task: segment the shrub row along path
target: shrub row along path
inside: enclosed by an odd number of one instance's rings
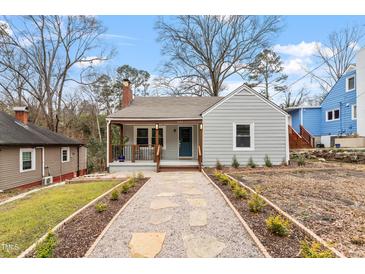
[[[200,172],[168,172],[154,174],[151,179],[134,198],[115,220],[88,257],[172,257],[176,258],[187,257],[263,257],[257,246],[219,193]]]

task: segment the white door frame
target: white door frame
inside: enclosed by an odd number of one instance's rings
[[[193,125],[178,125],[177,143],[178,149],[178,153],[177,155],[179,159],[192,159],[193,157],[193,152],[194,154],[193,147]],[[180,127],[190,127],[191,129],[191,156],[180,156]]]

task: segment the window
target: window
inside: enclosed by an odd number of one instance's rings
[[[336,110],[330,110],[326,112],[326,121],[332,121],[339,120],[340,118],[340,110],[338,109],[334,109]]]
[[[346,92],[351,91],[355,89],[355,77],[353,76],[349,77],[346,80],[346,91],[348,91]]]
[[[69,147],[65,147],[61,148],[61,161],[62,163],[69,162],[70,160],[70,152]]]
[[[35,149],[20,149],[20,172],[23,172],[35,170]]]
[[[164,143],[163,145],[163,128],[159,128],[159,143],[163,148]],[[154,128],[152,128],[152,133],[151,140],[152,145],[155,145],[156,141],[155,139],[156,129]]]
[[[254,149],[254,136],[254,129],[253,131],[254,125],[252,124],[234,124],[234,130],[233,134],[234,138],[233,142],[234,144],[233,149],[236,150],[250,150]]]
[[[137,128],[137,133],[136,144],[141,145],[148,145],[149,142],[148,141],[149,137],[148,139],[148,128]]]
[[[356,120],[357,118],[357,105],[352,105],[352,120]]]

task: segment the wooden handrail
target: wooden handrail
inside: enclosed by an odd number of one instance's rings
[[[161,151],[160,147],[162,146],[158,145],[157,147],[156,154],[156,172],[159,172],[160,168],[160,162],[161,158],[160,151],[161,153],[160,149]]]
[[[199,144],[198,149],[198,159],[199,169],[201,172],[202,168],[202,154],[201,147]]]
[[[314,147],[315,139],[301,124],[300,127],[300,134],[303,138],[306,141],[312,146],[310,147]]]

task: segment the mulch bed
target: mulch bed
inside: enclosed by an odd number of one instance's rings
[[[120,193],[120,188],[118,188],[119,195],[119,199],[115,201],[110,200],[110,194],[107,195],[88,207],[58,229],[56,233],[57,239],[57,245],[53,253],[53,257],[60,258],[76,258],[83,257],[104,229],[115,215],[132,196],[147,182],[148,178],[144,178],[137,181],[135,186],[126,193]],[[96,204],[101,202],[107,204],[107,210],[99,213],[95,210],[95,204]],[[34,253],[29,256],[34,258]]]
[[[272,257],[279,258],[291,258],[300,257],[300,242],[304,240],[311,241],[310,237],[304,232],[293,224],[291,228],[290,236],[282,237],[275,235],[267,229],[265,221],[269,216],[278,215],[277,211],[269,205],[264,208],[263,212],[257,213],[251,212],[247,204],[247,199],[240,199],[236,198],[231,190],[229,185],[224,185],[217,180],[214,176],[210,175],[209,176],[224,193],[253,231]]]

